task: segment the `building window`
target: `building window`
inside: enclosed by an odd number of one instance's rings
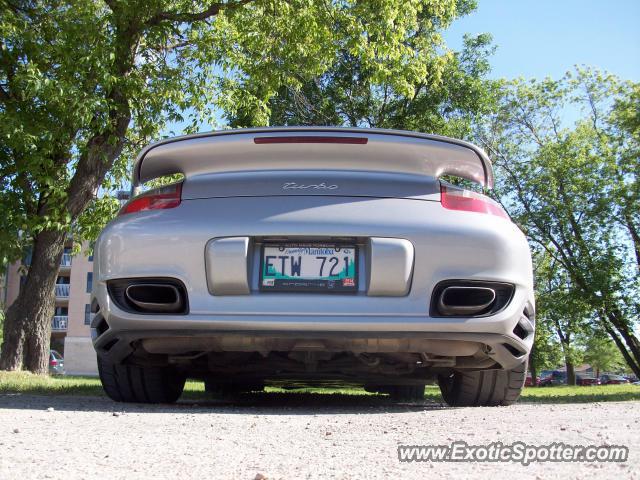
[[[90,304],[85,304],[84,324],[86,325],[90,325],[91,321],[91,308]]]
[[[92,262],[93,260],[95,244],[95,242],[90,242],[89,249],[90,255],[89,253],[88,260],[88,261]]]
[[[32,247],[29,247],[27,250],[25,255],[23,259],[23,264],[28,266],[31,264],[32,256]]]
[[[91,293],[92,289],[93,278],[93,274],[92,272],[88,272],[87,275],[87,287],[86,291],[87,293]]]

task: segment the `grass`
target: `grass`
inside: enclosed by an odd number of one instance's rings
[[[615,401],[640,401],[640,386],[628,384],[625,385],[580,386],[562,386],[548,387],[526,388],[521,397],[520,402],[533,403],[545,403],[549,404],[558,403],[585,403]]]
[[[100,396],[104,395],[99,379],[92,377],[59,376],[55,377],[34,375],[28,372],[6,372],[0,371],[0,394],[72,395],[81,396]],[[523,403],[543,403],[548,404],[602,402],[611,401],[640,401],[640,386],[630,385],[611,385],[607,386],[577,387],[564,386],[537,388],[525,388],[520,400]],[[265,390],[269,394],[302,394],[362,396],[370,394],[359,388],[307,388],[292,390],[284,390],[280,388],[269,387]],[[208,399],[208,395],[204,391],[203,383],[198,381],[188,381],[182,398],[193,400]],[[435,402],[442,402],[439,390],[436,386],[427,386],[425,392],[425,400]]]

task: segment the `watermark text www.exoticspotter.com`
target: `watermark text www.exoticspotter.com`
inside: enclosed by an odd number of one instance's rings
[[[447,445],[398,445],[398,457],[401,462],[507,462],[520,463],[525,466],[535,462],[626,462],[628,457],[628,447],[617,445],[572,445],[561,443],[555,443],[547,445],[531,445],[520,442],[515,442],[511,444],[504,444],[500,442],[495,442],[488,445],[470,445],[463,441],[457,441]]]

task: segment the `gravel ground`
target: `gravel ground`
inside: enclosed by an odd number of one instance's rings
[[[119,404],[97,397],[49,397],[21,395],[0,395],[0,479],[85,478],[135,479],[216,478],[258,479],[331,478],[492,478],[612,478],[640,478],[640,402],[549,405],[524,404],[503,408],[448,408],[435,403],[394,405],[379,397],[265,394],[243,397],[235,400],[201,403],[185,402],[172,406],[142,406]],[[506,444],[518,441],[539,445],[557,442],[581,445],[621,444],[630,447],[629,461],[621,464],[540,463],[523,466],[511,463],[399,463],[396,448],[400,444],[448,444],[458,439],[476,445],[500,441]]]

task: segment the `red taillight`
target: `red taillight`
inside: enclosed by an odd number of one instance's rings
[[[53,367],[58,365],[58,364],[57,360],[53,359],[51,360],[50,361],[49,365]]]
[[[455,189],[441,184],[441,200],[443,207],[448,209],[474,212],[494,215],[509,219],[508,215],[498,203],[486,196],[469,190]]]
[[[132,199],[126,204],[122,208],[118,214],[121,215],[148,210],[167,209],[174,208],[180,205],[181,201],[181,197],[182,183],[180,182],[146,192]]]
[[[368,138],[364,137],[319,136],[275,136],[273,137],[254,137],[254,144],[273,144],[306,143],[316,143],[349,144],[368,144]]]

